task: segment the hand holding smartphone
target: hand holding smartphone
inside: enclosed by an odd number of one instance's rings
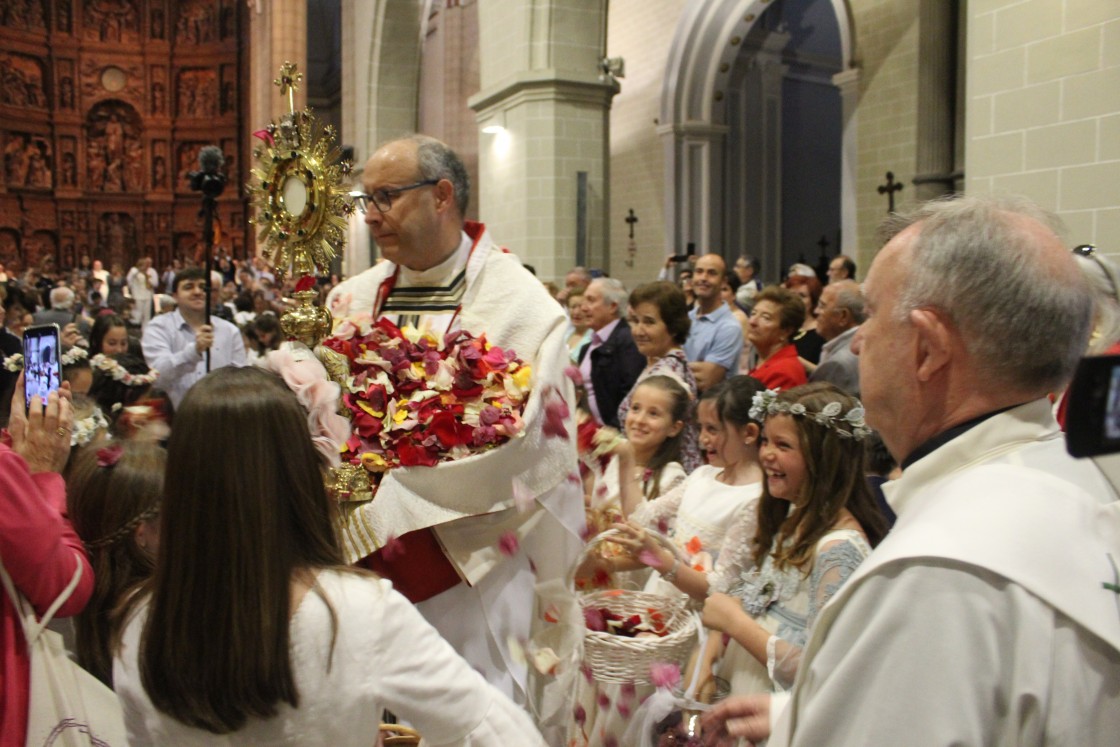
[[[59,389],[61,381],[61,347],[59,326],[55,324],[46,324],[27,327],[24,332],[23,343],[25,394],[25,409],[30,410],[32,397],[36,395],[40,397],[41,405],[45,407],[49,393]]]

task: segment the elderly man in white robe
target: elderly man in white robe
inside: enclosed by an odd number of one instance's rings
[[[1026,201],[965,197],[928,204],[889,225],[889,240],[876,258],[864,286],[869,313],[855,340],[867,418],[903,467],[903,477],[884,487],[899,519],[893,530],[821,612],[803,655],[792,694],[732,699],[711,711],[707,727],[756,741],[770,734],[769,745],[980,745],[1006,747],[1115,745],[1120,734],[1120,611],[1115,564],[1120,556],[1120,503],[1095,463],[1069,457],[1046,395],[1065,386],[1084,350],[1092,321],[1091,294],[1049,216]]]
[[[562,577],[578,552],[583,524],[583,501],[576,473],[574,422],[569,417],[569,439],[543,429],[547,407],[574,412],[574,389],[563,373],[568,364],[564,312],[517,258],[495,245],[482,225],[464,220],[469,188],[466,171],[458,157],[444,144],[431,138],[414,136],[385,144],[368,160],[362,175],[365,194],[359,199],[372,235],[386,261],[338,285],[327,300],[336,319],[361,312],[441,336],[454,326],[487,338],[490,343],[512,351],[533,366],[533,383],[520,436],[491,451],[431,467],[396,468],[383,477],[374,500],[361,506],[344,541],[348,555],[389,578],[453,646],[490,681],[520,703],[528,700],[527,667],[517,648],[530,637],[534,613],[534,583]],[[514,532],[523,551],[501,553],[498,540]],[[383,547],[392,538],[393,552]]]

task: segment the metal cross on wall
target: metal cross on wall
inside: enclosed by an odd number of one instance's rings
[[[627,267],[633,267],[636,254],[636,243],[634,239],[634,229],[635,225],[639,220],[631,207],[625,220],[629,227],[628,258],[626,261]]]
[[[886,184],[877,186],[877,190],[879,194],[887,194],[889,203],[888,208],[888,213],[893,213],[895,208],[894,193],[902,190],[904,185],[899,182],[895,182],[893,172],[889,171],[886,174]]]

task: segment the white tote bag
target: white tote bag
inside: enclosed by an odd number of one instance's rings
[[[0,563],[0,576],[16,610],[20,615],[30,660],[30,678],[27,741],[28,747],[126,747],[127,740],[121,707],[113,691],[83,669],[69,658],[60,634],[46,628],[56,612],[69,598],[80,581],[83,563],[79,562],[72,580],[39,621],[30,604],[16,589],[6,570]]]

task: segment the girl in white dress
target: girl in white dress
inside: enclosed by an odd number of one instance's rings
[[[758,440],[761,426],[750,415],[752,397],[764,389],[758,381],[746,376],[737,376],[703,394],[697,409],[701,448],[708,464],[695,470],[679,488],[654,501],[639,503],[626,501],[634,492],[624,494],[624,510],[630,518],[629,524],[618,526],[630,535],[624,542],[631,549],[631,556],[658,570],[662,578],[653,580],[647,590],[675,594],[678,589],[701,601],[707,594],[708,576],[724,544],[725,535],[734,517],[761,495],[762,470],[759,464]],[[644,533],[644,529],[653,529],[670,536],[679,552],[674,554],[654,542]]]
[[[687,477],[680,462],[682,438],[691,407],[691,394],[677,378],[664,375],[654,375],[640,382],[633,390],[624,423],[626,439],[619,439],[607,458],[606,467],[597,475],[587,501],[588,536],[593,536],[609,528],[613,524],[623,520],[621,504],[621,476],[628,480],[637,480],[641,498],[652,500],[671,491]],[[617,434],[611,429],[600,429],[608,432],[603,437]],[[597,461],[593,454],[589,456],[595,470]]]
[[[756,396],[754,415],[765,419],[759,454],[765,477],[753,538],[725,548],[725,565],[741,569],[737,579],[724,572],[703,607],[704,625],[727,635],[709,637],[708,657],[718,657],[726,639],[730,639],[718,668],[719,675],[730,682],[733,695],[791,688],[802,650],[818,612],[886,533],[886,524],[863,474],[863,439],[871,433],[864,424],[861,403],[829,383],[813,383],[781,392],[769,391]]]
[[[621,486],[622,511],[630,517],[628,523],[613,525],[625,533],[617,541],[627,552],[605,559],[605,565],[584,566],[577,575],[577,583],[593,572],[614,572],[649,566],[661,573],[650,578],[645,590],[675,596],[684,591],[701,600],[707,594],[708,574],[719,552],[732,517],[757,500],[761,490],[762,471],[758,461],[759,424],[750,417],[752,397],[763,390],[760,382],[745,376],[737,376],[703,394],[697,408],[700,431],[700,446],[709,463],[696,469],[674,489],[652,501],[643,501],[636,479]],[[649,685],[608,685],[586,680],[577,695],[568,745],[618,746],[642,700],[654,689]],[[649,537],[647,529],[667,535],[677,547],[674,554]]]
[[[428,745],[544,745],[530,718],[472,669],[388,582],[343,564],[323,479],[322,462],[308,431],[307,414],[277,376],[259,369],[226,367],[214,371],[192,387],[179,407],[168,447],[166,484],[160,514],[160,544],[154,575],[130,600],[112,673],[132,745],[198,745],[237,744],[367,746],[375,743],[384,707],[421,731]]]

